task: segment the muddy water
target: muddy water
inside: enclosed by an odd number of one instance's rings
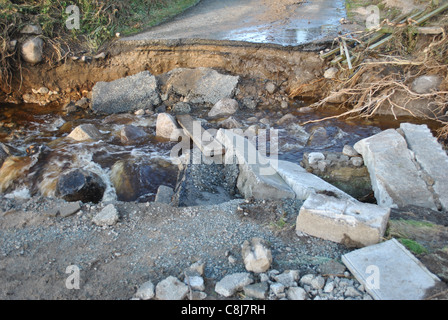
[[[91,114],[82,111],[78,114],[66,115],[62,113],[57,105],[43,107],[29,104],[20,105],[2,104],[0,108],[0,141],[16,149],[13,163],[7,160],[0,171],[0,190],[10,197],[25,197],[38,194],[49,197],[56,197],[56,184],[61,174],[71,169],[80,168],[86,169],[99,175],[107,186],[103,200],[142,201],[152,201],[159,186],[164,185],[174,187],[177,179],[177,167],[171,163],[170,152],[176,143],[158,140],[155,136],[156,115],[137,116],[128,114],[105,117]],[[278,129],[279,141],[279,159],[286,160],[298,163],[302,160],[304,152],[323,151],[331,151],[340,152],[345,144],[352,145],[358,141],[385,129],[398,127],[400,122],[409,121],[416,122],[411,119],[376,118],[372,120],[353,120],[333,119],[301,126],[307,121],[319,119],[337,114],[340,110],[331,110],[308,113],[300,113],[300,108],[306,106],[306,102],[296,101],[290,105],[288,109],[276,110],[257,110],[258,124],[261,129],[271,128]],[[94,124],[104,136],[99,141],[77,142],[66,137],[76,126],[87,123]],[[132,143],[121,142],[120,131],[126,123],[140,127],[148,134],[145,140]],[[254,116],[254,111],[245,109],[235,114],[234,118],[243,125],[244,129],[253,124],[250,118]],[[279,125],[275,124],[282,116],[289,113],[295,115],[296,121]],[[31,146],[47,148],[36,155],[28,155],[25,150]],[[128,168],[124,175],[116,176],[117,169]],[[206,110],[195,115],[206,119]],[[212,121],[207,124],[216,127],[216,123]]]

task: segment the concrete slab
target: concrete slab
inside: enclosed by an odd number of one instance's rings
[[[380,242],[385,232],[390,212],[390,209],[371,204],[362,203],[356,200],[344,199],[338,199],[334,197],[318,194],[311,194],[304,203],[299,212],[296,223],[296,231],[303,232],[307,234],[343,244],[350,247],[359,247],[368,246]]]
[[[364,285],[368,293],[376,300],[420,300],[425,298],[433,288],[441,284],[440,279],[433,274],[420,262],[402,245],[395,239],[393,239],[382,243],[357,250],[351,252],[342,256],[342,261],[356,278],[359,281]]]
[[[216,135],[216,140],[225,146],[226,151],[224,164],[232,164],[236,162],[239,166],[240,172],[237,181],[237,187],[241,194],[246,198],[254,197],[256,199],[272,199],[295,198],[295,193],[276,171],[274,161],[263,156],[249,140],[243,136],[226,129],[219,129]]]
[[[296,194],[296,198],[300,200],[305,200],[312,194],[323,193],[321,194],[333,195],[341,199],[355,199],[346,193],[313,174],[308,172],[304,168],[297,164],[288,161],[278,160],[277,172]]]
[[[400,207],[408,205],[414,205],[433,209],[437,209],[433,195],[428,189],[414,161],[414,156],[408,148],[406,141],[395,129],[388,129],[373,136],[362,140],[358,142],[354,145],[354,149],[362,155],[369,172],[374,193],[379,205],[387,207]]]
[[[448,210],[448,156],[431,132],[427,125],[418,125],[407,123],[402,123],[400,126],[405,136],[409,149],[413,151],[416,160],[421,167],[429,176],[430,182],[443,209]]]

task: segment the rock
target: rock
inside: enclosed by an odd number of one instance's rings
[[[425,75],[417,78],[413,81],[411,88],[413,91],[419,94],[423,94],[430,93],[433,91],[438,91],[441,83],[443,79],[440,76],[436,75]]]
[[[179,132],[178,130],[179,128],[176,121],[173,116],[167,113],[160,113],[157,118],[156,129],[156,136],[174,141],[176,141],[179,136]]]
[[[284,292],[286,288],[284,284],[277,282],[275,282],[270,285],[270,291],[276,296],[280,296],[278,295],[284,294]]]
[[[106,57],[106,53],[104,52],[102,52],[94,56],[94,59],[97,60],[104,60]]]
[[[311,284],[316,275],[313,274],[307,274],[303,276],[302,276],[299,281],[300,285],[304,286],[306,285],[311,286]]]
[[[308,296],[306,292],[303,288],[299,287],[290,287],[286,292],[287,298],[290,300],[306,300]]]
[[[420,206],[437,210],[433,195],[428,189],[420,173],[415,164],[414,155],[408,148],[406,140],[395,129],[389,129],[375,135],[357,142],[354,146],[355,150],[363,156],[364,162],[369,172],[373,190],[378,204],[384,207],[402,207],[408,205]]]
[[[252,238],[250,242],[246,240],[242,246],[242,257],[245,264],[246,270],[257,273],[261,273],[266,271],[270,268],[272,261],[272,256],[271,249],[267,248],[266,244],[264,240],[259,238]]]
[[[136,298],[138,299],[145,300],[149,300],[155,297],[155,288],[154,284],[150,281],[146,281],[148,282],[143,283],[138,289],[135,295]]]
[[[334,275],[334,276],[343,274],[345,272],[346,268],[345,266],[337,261],[333,260],[329,260],[321,264],[318,269],[321,274],[326,275]]]
[[[353,274],[358,281],[363,285],[368,293],[376,300],[421,300],[426,298],[430,288],[436,288],[442,284],[441,280],[433,274],[413,255],[401,244],[395,238],[375,245],[352,251],[342,256],[342,261]]]
[[[99,140],[102,136],[99,130],[92,124],[82,124],[75,128],[68,136],[70,138],[77,141],[95,140]]]
[[[332,293],[335,288],[335,283],[332,281],[327,281],[327,282],[324,287],[323,290],[323,292],[328,293]]]
[[[204,279],[199,275],[187,275],[184,280],[184,283],[188,285],[192,288],[192,290],[202,291],[206,289],[205,288]]]
[[[57,195],[67,201],[77,201],[99,203],[102,199],[106,186],[99,176],[94,173],[79,169],[75,169],[67,173],[62,174],[59,178],[57,183],[56,192]]]
[[[323,153],[319,152],[310,152],[308,156],[308,162],[310,165],[317,164],[318,164],[318,162],[325,159],[325,155]]]
[[[358,152],[351,146],[349,145],[345,145],[343,148],[342,153],[350,157],[358,157],[360,156]]]
[[[89,107],[89,99],[86,97],[84,97],[82,98],[75,103],[75,106],[81,108],[85,109]]]
[[[308,143],[309,146],[320,146],[328,144],[329,140],[329,137],[327,131],[324,127],[318,127],[313,130],[312,130]]]
[[[42,34],[42,29],[40,25],[39,25],[28,24],[24,26],[20,32],[22,34],[27,34],[38,35]]]
[[[247,98],[243,98],[241,102],[243,107],[244,107],[251,110],[255,110],[258,104],[258,102],[253,98],[245,97]]]
[[[194,69],[182,68],[174,69],[167,74],[168,79],[166,85],[171,91],[186,98],[191,103],[204,103],[215,104],[220,100],[224,98],[232,98],[236,90],[239,80],[238,76],[223,75],[212,69],[199,67]]]
[[[191,112],[191,108],[190,104],[189,104],[185,102],[179,102],[175,104],[174,104],[172,108],[173,113],[176,114],[188,114]]]
[[[297,286],[297,281],[299,278],[299,271],[297,270],[286,270],[284,272],[273,277],[276,281],[282,284],[286,287],[292,287]]]
[[[243,125],[236,120],[235,118],[231,117],[228,118],[228,119],[218,122],[217,124],[220,128],[229,129],[234,129],[241,128]]]
[[[76,213],[81,210],[81,206],[79,202],[75,201],[77,202],[70,202],[65,204],[61,204],[58,208],[59,215],[62,217],[67,217]]]
[[[159,95],[158,84],[156,79],[149,71],[144,71],[137,74],[110,82],[97,82],[92,89],[92,102],[91,109],[95,112],[101,114],[108,114],[133,112],[140,109],[150,109],[162,102]]]
[[[325,285],[325,280],[322,276],[318,275],[313,278],[310,284],[312,288],[312,289],[317,290],[323,289],[323,288]]]
[[[121,141],[124,144],[132,144],[140,142],[145,139],[148,135],[144,130],[140,128],[133,125],[126,125],[121,129],[120,133]]]
[[[362,296],[362,293],[360,292],[355,288],[351,286],[347,287],[344,293],[345,298],[346,297],[350,297],[353,298]]]
[[[229,130],[223,129],[219,129],[215,139],[222,144],[226,149],[224,164],[233,164],[237,161],[239,172],[237,180],[237,188],[242,195],[247,198],[253,197],[257,199],[272,199],[295,198],[295,195],[293,191],[278,174],[272,164],[272,158],[269,160],[263,156],[249,140],[244,137]]]
[[[212,118],[215,117],[219,117],[231,115],[238,111],[239,107],[238,103],[236,100],[229,98],[226,98],[219,100],[213,107],[208,114],[208,116]]]
[[[139,116],[143,116],[145,114],[145,110],[144,109],[140,109],[136,111],[135,110],[134,115]]]
[[[370,204],[348,199],[339,199],[321,194],[311,194],[304,203],[299,212],[296,223],[296,231],[302,232],[307,234],[340,243],[342,243],[349,247],[359,247],[371,245],[380,242],[385,232],[390,212],[390,209]]]
[[[174,195],[174,191],[173,188],[167,186],[161,185],[158,189],[154,202],[161,203],[170,204],[171,202],[172,196]]]
[[[119,219],[119,214],[117,210],[113,204],[110,204],[105,207],[97,214],[94,216],[92,221],[97,225],[102,226],[111,226],[115,224]]]
[[[43,49],[44,43],[42,39],[38,37],[34,37],[29,39],[24,42],[21,48],[21,53],[24,60],[25,61],[31,64],[35,64],[40,63],[43,59]]]
[[[170,276],[158,283],[156,287],[156,299],[161,300],[182,300],[186,298],[189,290],[187,285],[186,285],[173,276]]]
[[[286,101],[281,101],[281,108],[283,109],[287,109],[289,106],[288,102]]]
[[[350,159],[350,163],[355,167],[360,167],[364,165],[364,161],[363,161],[362,157],[354,157]]]
[[[266,299],[267,293],[269,288],[268,287],[268,283],[266,282],[261,282],[259,283],[251,284],[246,286],[243,288],[244,294],[248,297],[258,299]]]
[[[49,93],[49,89],[46,87],[41,87],[37,90],[37,94],[38,93],[42,95],[45,95]]]
[[[283,125],[296,121],[296,117],[293,114],[289,113],[285,115],[276,122],[277,125]]]
[[[250,273],[246,273],[236,273],[226,276],[217,283],[216,282],[215,290],[217,293],[225,297],[229,297],[233,295],[238,291],[242,290],[246,286],[254,282],[251,277]]]
[[[194,263],[188,268],[187,272],[195,272],[201,276],[203,276],[204,273],[205,263],[200,260]]]
[[[274,92],[277,90],[277,86],[273,83],[272,82],[268,82],[265,87],[266,91],[270,94],[276,93]]]
[[[324,72],[324,78],[328,79],[332,79],[336,78],[337,72],[338,74],[338,69],[334,67],[332,67],[328,69]]]

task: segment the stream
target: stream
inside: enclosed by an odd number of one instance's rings
[[[37,195],[48,197],[56,197],[56,186],[58,179],[62,173],[75,168],[85,169],[98,175],[107,185],[102,201],[116,200],[144,202],[153,201],[159,185],[176,186],[178,168],[171,162],[170,151],[176,143],[162,140],[155,136],[157,114],[138,116],[131,114],[117,114],[109,116],[102,116],[83,111],[73,114],[65,114],[58,105],[39,106],[32,104],[0,104],[0,142],[12,148],[15,153],[6,160],[0,170],[0,189],[8,198],[26,198]],[[259,123],[261,128],[271,127],[279,130],[279,159],[298,163],[302,160],[304,152],[323,151],[341,152],[344,145],[351,145],[384,129],[399,126],[399,122],[392,119],[354,120],[335,119],[301,125],[296,122],[279,125],[274,124],[284,115],[291,113],[302,123],[310,120],[319,119],[335,113],[336,111],[301,113],[297,110],[309,104],[302,101],[293,101],[286,110],[255,110],[242,109],[232,116],[246,128],[250,125],[255,112],[258,120],[265,119]],[[103,137],[99,141],[78,142],[66,137],[76,126],[87,123],[96,125]],[[143,129],[147,134],[147,138],[134,142],[123,142],[120,137],[120,132],[123,127],[130,124]],[[38,157],[31,155],[44,146],[45,150]],[[204,117],[204,113],[200,112],[192,116]],[[210,121],[207,126],[216,127],[216,123]]]

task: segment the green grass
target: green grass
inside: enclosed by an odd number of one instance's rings
[[[20,1],[0,0],[0,33],[10,23],[14,23],[15,28],[8,28],[7,33],[13,37],[25,23],[39,23],[42,27],[44,36],[51,38],[56,38],[60,37],[65,39],[85,41],[92,50],[98,49],[101,45],[115,37],[116,33],[126,35],[144,30],[160,23],[180,13],[199,2],[199,0],[78,0],[71,1],[55,0],[42,0]],[[80,10],[80,30],[67,30],[65,23],[68,17],[64,10],[70,5],[77,5]],[[3,25],[1,21],[7,22]]]
[[[426,253],[428,252],[426,248],[424,246],[413,240],[405,238],[399,238],[398,241],[403,244],[406,248],[414,254],[419,254]]]

